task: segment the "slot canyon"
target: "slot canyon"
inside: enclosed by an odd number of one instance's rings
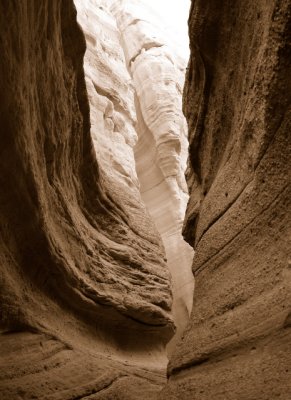
[[[182,43],[145,1],[133,0],[0,0],[0,400],[262,400],[291,400],[291,16],[291,0],[189,0],[188,38]],[[173,2],[164,1],[165,10]]]

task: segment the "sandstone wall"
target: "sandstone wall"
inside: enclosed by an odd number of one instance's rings
[[[193,266],[196,283],[193,310],[190,323],[169,364],[169,382],[160,399],[224,399],[251,400],[290,399],[290,347],[291,341],[290,318],[291,290],[290,245],[291,193],[290,80],[291,1],[227,1],[197,0],[192,2],[189,24],[191,53],[184,94],[184,110],[189,126],[190,152],[190,168],[188,172],[190,195],[184,229],[185,238],[196,250]]]
[[[108,8],[105,1],[85,0],[87,1],[75,0],[78,13],[78,21],[85,35],[86,41],[86,51],[84,59],[84,65],[86,84],[90,105],[91,135],[99,164],[104,174],[108,175],[129,191],[133,197],[140,201],[139,184],[136,174],[133,148],[138,140],[135,128],[136,122],[136,113],[134,101],[134,89],[131,77],[126,67],[123,49],[120,42],[120,34],[114,17]]]
[[[182,94],[186,65],[186,61],[180,58],[176,50],[176,45],[169,40],[162,28],[162,23],[143,2],[135,0],[120,0],[113,3],[112,9],[119,28],[128,69],[131,75],[136,94],[135,105],[136,103],[138,140],[135,150],[136,167],[140,185],[141,196],[146,205],[161,236],[166,250],[167,263],[172,275],[173,295],[173,316],[177,329],[176,335],[167,348],[171,352],[176,342],[180,337],[188,322],[193,300],[194,279],[191,269],[193,254],[191,247],[184,241],[181,232],[188,196],[184,173],[188,153],[187,128],[186,122],[182,112]]]
[[[133,159],[132,147],[137,138],[130,125],[135,120],[132,88],[126,83],[129,76],[122,64],[122,54],[115,41],[118,35],[111,18],[101,8],[92,14],[89,7],[80,18],[88,18],[90,27],[85,33],[89,51],[85,58],[90,65],[86,70],[91,113],[90,117],[83,67],[83,58],[86,47],[85,39],[76,21],[76,14],[72,0],[20,0],[16,2],[0,1],[0,136],[0,221],[0,306],[0,385],[1,399],[31,398],[52,399],[69,399],[90,396],[101,399],[116,393],[117,399],[140,399],[140,393],[150,398],[163,382],[162,370],[165,365],[164,345],[174,333],[174,325],[170,313],[172,301],[170,278],[160,237],[140,200],[135,171],[131,164]],[[97,162],[90,133],[90,121],[97,152]],[[123,163],[120,162],[120,153],[124,154]]]

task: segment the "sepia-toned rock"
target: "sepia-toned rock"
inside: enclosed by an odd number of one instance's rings
[[[195,248],[193,267],[196,281],[192,316],[183,338],[177,345],[168,367],[169,383],[160,395],[161,399],[194,399],[205,400],[246,399],[267,400],[277,398],[288,400],[291,394],[290,377],[290,352],[291,334],[289,321],[291,300],[290,279],[291,200],[290,73],[291,1],[251,2],[218,2],[192,1],[189,25],[191,54],[184,92],[184,111],[188,121],[190,146],[190,167],[187,175],[190,193],[184,228],[185,239]]]
[[[15,2],[2,2],[0,7],[1,29],[1,112],[1,179],[0,206],[1,230],[0,239],[1,275],[0,288],[1,310],[1,338],[0,385],[1,399],[27,398],[68,399],[98,394],[99,399],[118,391],[119,398],[139,398],[141,391],[148,396],[159,389],[164,381],[166,363],[165,346],[174,333],[174,325],[171,314],[172,297],[170,278],[161,239],[140,197],[132,149],[137,139],[133,126],[136,117],[131,79],[126,70],[115,24],[111,16],[91,2],[79,3],[79,20],[85,32],[86,42],[77,22],[73,1],[23,1]],[[86,85],[82,63],[87,44],[85,60]]]
[[[137,132],[139,140],[135,148],[136,169],[140,184],[141,195],[149,211],[162,238],[166,253],[168,266],[172,275],[173,295],[173,316],[177,329],[175,336],[168,346],[169,354],[181,336],[188,322],[193,300],[194,279],[191,269],[193,254],[191,247],[184,241],[181,232],[188,196],[184,174],[188,152],[187,129],[185,118],[182,112],[182,94],[186,65],[186,61],[181,58],[147,7],[137,0],[123,0],[114,2],[112,7],[121,35],[121,41],[136,93]]]
[[[275,400],[290,400],[291,288],[291,109],[290,52],[291,34],[291,0],[228,1],[192,0],[189,19],[190,57],[188,67],[169,31],[145,2],[134,0],[1,0],[0,5],[0,378],[0,400],[70,400],[74,399],[107,400]]]

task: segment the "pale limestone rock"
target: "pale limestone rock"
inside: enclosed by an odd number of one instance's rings
[[[136,115],[134,101],[134,90],[131,78],[125,65],[124,54],[119,39],[119,34],[114,17],[101,2],[90,0],[76,0],[75,3],[78,10],[78,20],[85,34],[87,47],[84,59],[84,64],[86,83],[90,104],[91,133],[95,149],[100,166],[107,174],[127,185],[136,197],[140,192],[133,190],[139,186],[136,174],[133,148],[137,141],[137,135],[134,127],[136,123]]]
[[[185,64],[177,54],[158,26],[159,22],[153,23],[154,17],[143,3],[133,0],[121,0],[114,3],[112,9],[115,16],[120,30],[127,63],[132,77],[136,93],[137,121],[137,129],[139,141],[135,149],[137,172],[141,187],[142,197],[162,237],[166,252],[168,264],[173,278],[173,293],[174,297],[173,308],[174,319],[178,328],[176,339],[180,336],[187,323],[192,304],[194,282],[191,267],[193,254],[192,250],[184,241],[181,234],[181,229],[188,197],[184,175],[187,153],[188,142],[186,138],[187,134],[187,126],[182,111],[182,88],[184,80]],[[174,341],[169,347],[173,347]]]

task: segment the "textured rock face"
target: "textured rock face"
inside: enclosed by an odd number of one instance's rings
[[[119,399],[140,398],[136,390],[146,393],[145,382],[149,393],[156,391],[163,378],[157,372],[164,364],[163,347],[174,331],[170,310],[172,302],[170,280],[160,239],[139,197],[135,172],[131,165],[133,157],[132,147],[137,137],[130,127],[134,117],[132,88],[123,81],[129,77],[124,67],[121,76],[115,74],[114,65],[121,65],[121,55],[114,43],[117,34],[109,16],[100,9],[92,17],[93,31],[102,25],[103,36],[97,32],[96,42],[86,31],[87,43],[92,43],[89,52],[107,50],[109,60],[86,53],[91,68],[86,69],[91,109],[92,131],[97,150],[97,163],[90,134],[89,108],[83,69],[83,57],[86,47],[84,37],[78,26],[72,1],[45,0],[41,2],[30,0],[0,3],[1,54],[0,67],[0,97],[1,154],[0,161],[0,258],[1,262],[0,291],[1,313],[0,317],[1,337],[0,385],[1,399],[24,398],[72,399],[92,395],[96,398],[109,398],[115,390]],[[124,163],[120,165],[120,152],[125,152]],[[113,92],[108,95],[110,82],[115,84]],[[109,69],[112,81],[104,79]],[[108,44],[107,33],[114,39]],[[140,366],[153,372],[142,372]],[[114,174],[109,171],[114,164]]]
[[[91,133],[100,167],[108,175],[117,180],[130,191],[132,196],[140,202],[139,185],[136,174],[133,148],[137,141],[137,134],[135,130],[136,120],[136,114],[134,100],[134,90],[131,78],[126,67],[123,50],[120,41],[120,34],[117,28],[115,19],[106,6],[106,2],[89,0],[85,1],[75,0],[78,13],[78,20],[85,34],[87,48],[84,59],[84,64],[86,83],[90,104]]]
[[[192,306],[194,281],[191,269],[193,254],[192,250],[182,238],[181,231],[188,196],[184,174],[187,155],[188,142],[186,138],[187,132],[185,119],[182,113],[182,88],[184,83],[185,67],[185,61],[180,58],[163,33],[153,15],[142,2],[134,0],[115,1],[112,10],[116,18],[118,27],[120,31],[128,69],[130,72],[136,93],[137,129],[139,140],[135,149],[137,173],[140,183],[142,197],[161,235],[165,247],[168,264],[171,272],[173,285],[173,315],[177,328],[176,336],[169,346],[170,352],[181,335],[188,321]]]
[[[193,299],[192,250],[184,241],[181,234],[182,223],[188,197],[184,175],[187,154],[186,123],[182,111],[182,86],[184,82],[185,63],[166,42],[159,29],[152,21],[155,17],[147,7],[139,1],[113,1],[111,7],[106,1],[97,3],[93,1],[75,1],[78,11],[78,20],[85,34],[87,47],[84,60],[86,82],[90,103],[91,131],[99,164],[106,175],[118,181],[136,203],[136,209],[141,208],[141,195],[161,235],[166,252],[167,264],[171,271],[173,290],[173,317],[178,330],[175,336],[175,342],[185,327],[188,321]],[[129,208],[129,216],[134,211]],[[157,45],[157,36],[161,36]]]
[[[196,282],[193,311],[190,323],[169,364],[170,381],[159,398],[166,399],[261,399],[290,399],[290,347],[291,341],[290,318],[291,313],[290,226],[291,204],[290,181],[291,177],[290,104],[290,47],[291,1],[264,1],[222,2],[198,0],[192,2],[189,24],[191,44],[191,54],[185,89],[184,110],[188,120],[190,141],[190,167],[188,181],[191,193],[187,211],[184,233],[188,241],[196,250],[193,266]]]

